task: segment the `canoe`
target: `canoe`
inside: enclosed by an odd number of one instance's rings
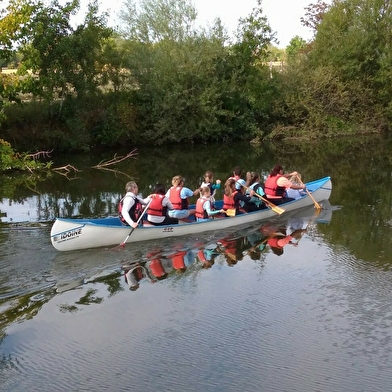
[[[129,235],[132,228],[123,225],[118,217],[106,217],[108,218],[87,219],[57,218],[52,226],[50,235],[53,246],[60,251],[69,251],[117,245],[121,244]],[[219,218],[204,222],[197,222],[183,223],[175,225],[155,226],[148,225],[139,227],[133,231],[131,236],[127,239],[127,243],[168,238],[203,233],[210,231],[215,231],[273,218],[277,215],[272,209],[268,208],[262,210],[225,218]],[[287,212],[313,205],[315,200],[320,203],[329,199],[332,189],[332,183],[330,177],[325,177],[305,184],[314,200],[307,194],[298,199],[279,205],[285,211],[281,216],[285,216]],[[222,201],[216,201],[217,206],[219,209]]]

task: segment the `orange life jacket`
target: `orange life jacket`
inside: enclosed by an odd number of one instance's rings
[[[152,200],[150,204],[147,212],[149,215],[158,216],[166,216],[166,214],[167,208],[162,205],[163,200],[165,197],[165,195],[158,194],[154,194],[150,196]]]
[[[182,199],[180,195],[181,189],[182,191],[182,187],[171,187],[169,191],[169,199],[173,205],[173,209],[177,210],[181,210],[188,209],[188,199]]]
[[[286,193],[285,187],[281,187],[277,185],[277,181],[282,176],[279,174],[273,177],[269,176],[268,177],[265,183],[264,190],[267,197],[278,198],[285,197]]]
[[[206,210],[204,209],[204,205],[207,200],[208,202],[208,199],[204,197],[200,198],[199,198],[196,203],[196,212],[195,214],[196,218],[204,219],[208,219],[209,217]]]
[[[235,200],[234,202],[234,198],[235,194],[239,191],[234,191],[236,192],[233,192],[231,197],[230,197],[225,194],[224,193],[223,200],[223,208],[224,210],[231,209],[236,209],[237,207]]]

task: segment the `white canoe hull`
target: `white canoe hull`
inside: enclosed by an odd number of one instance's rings
[[[111,217],[100,219],[73,219],[57,218],[54,223],[51,230],[51,241],[54,247],[60,251],[69,251],[117,245],[121,244],[126,238],[132,229],[128,226],[123,226],[117,217]],[[233,217],[215,219],[207,222],[199,222],[162,226],[151,226],[139,227],[133,231],[131,236],[128,238],[127,243],[168,238],[196,234],[225,229],[275,217],[276,213],[270,209],[263,209],[263,210],[245,214],[241,214]],[[305,184],[315,200],[320,203],[324,200],[328,200],[332,190],[332,184],[329,176],[321,179]],[[301,198],[278,206],[283,208],[288,212],[312,205],[314,204],[313,200],[307,195]]]

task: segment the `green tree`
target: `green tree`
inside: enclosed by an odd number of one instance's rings
[[[124,7],[120,13],[120,19],[123,23],[122,30],[124,37],[147,44],[157,43],[163,40],[178,42],[182,41],[190,37],[194,34],[193,26],[197,16],[197,12],[192,3],[188,0],[128,0],[124,3]]]
[[[297,35],[290,40],[289,44],[286,48],[286,53],[288,58],[293,58],[301,51],[305,48],[306,42],[304,39]]]
[[[0,58],[1,66],[8,64],[8,62],[16,57],[16,50],[15,45],[18,41],[18,37],[21,26],[28,22],[33,8],[28,3],[22,2],[10,1],[6,8],[0,11],[1,18],[0,21]],[[0,123],[1,125],[5,118],[5,108],[12,104],[14,102],[20,102],[19,94],[22,90],[22,86],[19,79],[14,75],[8,75],[0,74]]]
[[[356,95],[351,97],[354,102],[352,109],[357,113],[358,121],[365,121],[376,127],[387,128],[392,116],[392,74],[390,65],[392,60],[392,2],[381,0],[354,0],[350,1],[335,1],[323,18],[317,29],[317,35],[310,56],[310,66],[314,68],[329,66],[334,68],[342,81],[348,85],[355,85]],[[367,103],[362,101],[365,93]],[[356,100],[359,105],[354,105]]]
[[[98,92],[97,76],[101,70],[96,66],[101,63],[101,52],[104,41],[112,35],[112,30],[106,27],[106,15],[98,15],[98,6],[96,2],[89,4],[84,23],[73,29],[70,23],[71,16],[75,14],[79,8],[79,1],[77,0],[62,5],[55,0],[48,7],[39,1],[34,4],[33,11],[28,22],[20,29],[19,38],[21,43],[20,51],[23,55],[23,60],[19,73],[26,75],[26,90],[50,102],[58,98],[62,99],[75,94],[80,98]]]
[[[273,112],[272,106],[276,96],[277,92],[274,86],[275,82],[271,77],[271,72],[268,66],[268,60],[271,54],[270,49],[272,43],[276,42],[276,33],[271,30],[267,17],[263,15],[263,10],[261,5],[262,1],[258,0],[257,5],[249,16],[239,20],[239,25],[237,29],[236,40],[232,48],[232,53],[231,60],[233,64],[232,74],[235,78],[235,83],[237,87],[235,93],[235,105],[234,112],[238,112],[238,108],[242,114],[242,120],[236,122],[235,126],[243,130],[245,137],[258,135],[260,128],[264,128],[269,126]]]
[[[139,3],[140,7],[137,12],[133,1],[128,2],[128,7],[123,12],[123,20],[128,23],[125,35],[127,39],[126,49],[127,53],[125,65],[129,70],[129,85],[133,92],[137,107],[139,132],[143,134],[144,139],[156,142],[206,140],[220,137],[223,125],[218,122],[225,113],[222,107],[221,91],[223,87],[216,73],[217,61],[228,53],[224,45],[226,38],[224,30],[218,19],[209,31],[197,31],[192,28],[196,17],[196,12],[190,1],[146,0]]]

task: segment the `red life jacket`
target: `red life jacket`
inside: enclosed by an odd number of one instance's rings
[[[124,196],[120,201],[118,205],[118,208],[119,218],[123,223],[128,225],[128,224],[124,218],[122,213],[124,198],[127,197],[131,197],[134,199],[134,203],[132,207],[130,208],[129,213],[130,217],[135,223],[139,218],[142,212],[142,205],[138,199],[139,198],[135,197],[128,195],[130,196]]]
[[[221,243],[224,247],[225,253],[227,253],[235,255],[237,250],[237,244],[236,240],[225,240],[223,239],[219,241],[221,242]]]
[[[199,198],[196,203],[196,212],[195,214],[196,218],[204,219],[208,219],[209,217],[206,210],[204,209],[204,205],[207,200],[208,202],[208,199],[203,197],[201,198]]]
[[[277,185],[277,181],[282,176],[279,174],[275,176],[271,177],[269,175],[265,183],[264,190],[266,194],[267,197],[278,198],[285,197],[286,193],[285,187],[281,187]]]
[[[150,269],[153,275],[158,278],[166,274],[166,273],[159,258],[154,258],[156,259],[152,259],[149,264]]]
[[[158,194],[154,194],[152,195],[151,196],[152,200],[147,211],[148,215],[159,216],[166,216],[167,207],[162,206],[163,199],[165,198],[165,195]]]
[[[278,244],[278,241],[281,239],[278,237],[271,237],[273,238],[269,238],[267,242],[270,247],[278,248],[279,249],[283,249],[283,247]]]
[[[173,268],[175,269],[179,269],[186,268],[185,263],[184,257],[186,254],[187,253],[183,251],[179,251],[181,252],[177,252],[172,258],[171,256]]]
[[[223,200],[223,208],[224,210],[231,209],[236,209],[237,207],[235,200],[234,202],[234,197],[237,193],[239,191],[234,191],[236,192],[233,192],[231,197],[230,197],[225,194],[224,193]]]
[[[174,210],[181,210],[188,209],[188,199],[183,199],[180,197],[180,193],[182,189],[182,187],[171,187],[169,191],[169,200],[171,201]]]
[[[199,250],[197,254],[198,259],[199,257],[200,262],[205,263],[209,262],[208,261],[206,258],[203,250]]]

